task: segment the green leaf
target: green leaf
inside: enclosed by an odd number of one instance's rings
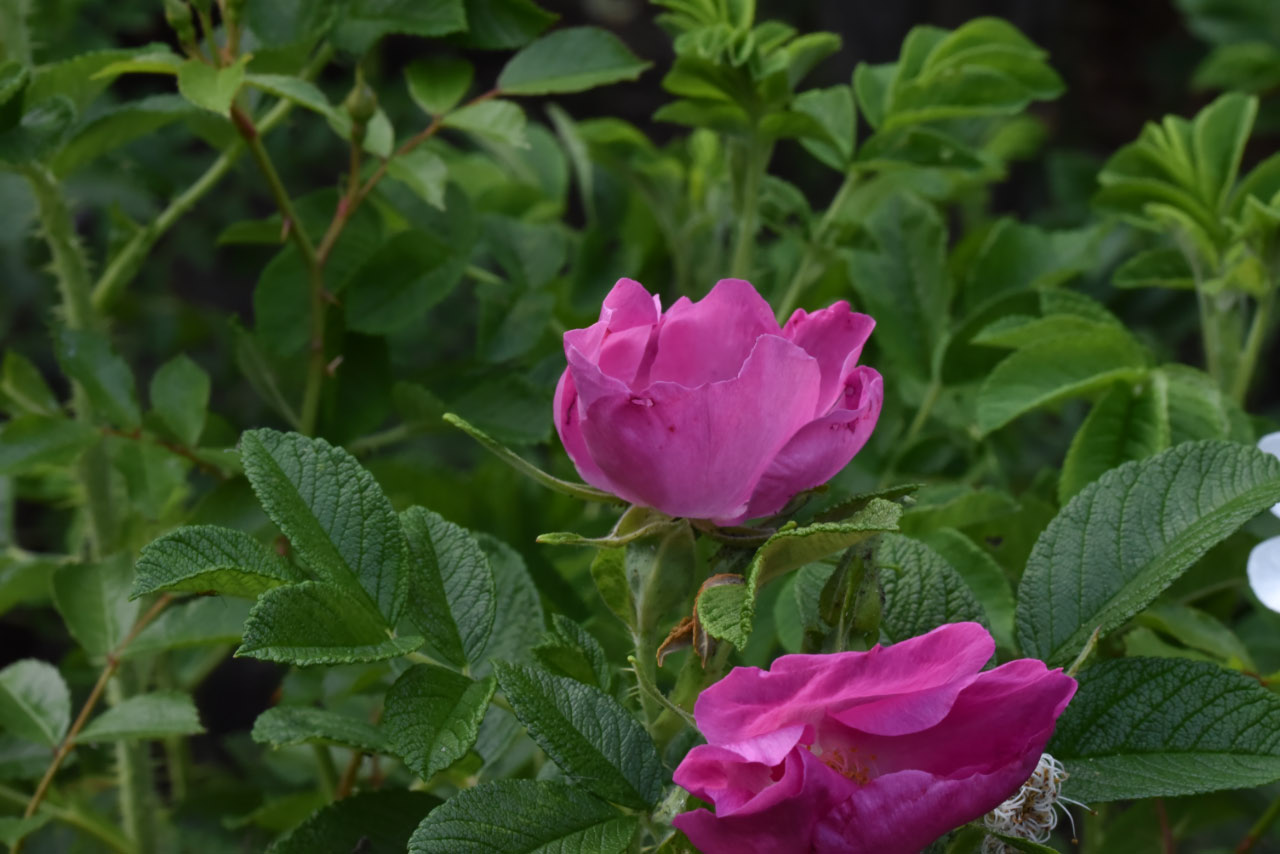
[[[66,564],[55,570],[52,580],[53,601],[68,630],[81,646],[95,658],[102,658],[116,647],[132,626],[139,610],[139,603],[128,599],[133,573],[128,554],[121,554],[99,564]]]
[[[473,746],[496,686],[493,675],[477,681],[448,669],[430,665],[417,665],[402,674],[387,692],[383,724],[393,751],[423,780],[427,780],[463,757]]]
[[[813,89],[797,94],[793,102],[794,109],[811,117],[821,125],[828,137],[827,141],[803,137],[801,142],[805,149],[822,163],[842,173],[847,171],[852,161],[855,145],[856,130],[854,100],[851,88],[845,85],[821,89]]]
[[[469,61],[454,57],[430,57],[413,61],[405,70],[405,77],[410,95],[418,106],[431,115],[445,114],[459,104],[471,86],[475,70]]]
[[[946,228],[933,206],[912,195],[900,194],[892,197],[876,209],[866,222],[866,228],[878,246],[877,251],[856,250],[850,254],[849,270],[853,286],[867,311],[876,318],[878,326],[877,342],[891,360],[917,378],[928,379],[933,371],[933,353],[943,342],[951,293],[946,263]]]
[[[919,538],[941,556],[960,576],[981,607],[989,622],[992,634],[1000,646],[1010,649],[1014,649],[1014,622],[1015,602],[1009,580],[995,560],[967,536],[951,528],[943,528],[929,532]]]
[[[254,741],[277,748],[301,744],[318,744],[342,746],[369,753],[389,753],[387,737],[381,729],[373,724],[325,709],[299,706],[276,706],[265,711],[256,718],[251,734]]]
[[[372,475],[347,452],[321,440],[259,428],[243,434],[240,447],[245,473],[268,516],[274,521],[309,568],[339,587],[364,593],[359,597],[383,613],[392,626],[398,619],[407,595],[406,546],[395,511]]]
[[[1193,149],[1201,190],[1205,199],[1217,210],[1223,209],[1230,194],[1234,188],[1244,150],[1258,110],[1258,98],[1237,93],[1228,93],[1220,97],[1198,113],[1193,123],[1194,144]]]
[[[1117,268],[1112,277],[1113,284],[1119,288],[1158,287],[1174,289],[1193,289],[1195,285],[1195,275],[1182,251],[1174,248],[1163,248],[1144,251],[1134,256]]]
[[[51,165],[55,173],[66,177],[104,155],[132,141],[199,112],[197,108],[181,97],[169,94],[161,94],[127,102],[96,115],[92,119],[77,126],[52,158]]]
[[[242,635],[242,628],[249,611],[248,603],[217,597],[203,597],[171,606],[141,632],[121,653],[121,659],[152,656],[164,651],[210,645],[239,643]]]
[[[177,71],[178,90],[183,97],[197,106],[224,116],[228,116],[237,94],[245,79],[245,58],[231,65],[217,68],[197,59],[187,59]]]
[[[961,577],[943,557],[923,543],[900,535],[887,534],[881,540],[875,551],[875,563],[881,570],[880,577],[885,597],[881,631],[893,642],[919,636],[947,623],[971,621],[987,625],[987,619],[980,605]]]
[[[487,50],[507,50],[521,47],[535,38],[560,17],[556,14],[542,8],[530,0],[463,0],[466,10],[467,32],[459,37],[462,44],[469,47]]]
[[[1224,394],[1220,385],[1205,373],[1185,365],[1173,363],[1161,366],[1159,371],[1167,380],[1167,402],[1172,444],[1201,439],[1228,439],[1249,443],[1253,442],[1254,432],[1247,422],[1247,417],[1237,403]]]
[[[347,590],[327,583],[309,581],[266,591],[258,600],[245,624],[243,642],[234,655],[301,665],[370,662],[397,657],[420,647],[424,640],[420,637],[393,637],[386,622]]]
[[[45,381],[40,371],[30,360],[13,350],[7,350],[4,356],[3,365],[0,369],[0,396],[15,405],[20,412],[50,416],[61,415],[61,408],[57,399]]]
[[[544,632],[544,616],[539,593],[520,554],[508,545],[487,534],[479,534],[477,539],[492,568],[496,593],[496,604],[492,631],[480,659],[479,664],[473,667],[473,674],[484,674],[491,669],[490,659],[509,661],[521,661],[529,658],[531,649]]]
[[[309,275],[304,263],[295,246],[291,243],[280,250],[262,269],[253,293],[254,325],[257,339],[275,354],[289,356],[300,352],[307,344],[309,333],[306,324],[297,323],[297,318],[305,315],[309,308]]]
[[[64,464],[72,461],[88,446],[101,439],[101,432],[87,424],[62,417],[51,417],[25,413],[0,425],[0,476],[24,474],[40,466]]]
[[[1057,664],[1072,661],[1096,627],[1109,632],[1144,607],[1213,545],[1227,537],[1250,518],[1280,500],[1280,461],[1251,447],[1217,440],[1182,444],[1151,458],[1112,470],[1077,494],[1041,534],[1033,549],[1020,585],[1016,618],[1018,638],[1024,653]]]
[[[1026,839],[993,832],[985,834],[1003,842],[1005,850],[1011,849],[1016,851],[1029,852],[1029,854],[1058,854],[1058,849]]]
[[[188,357],[181,354],[162,365],[153,377],[150,388],[151,405],[175,438],[186,445],[193,447],[197,445],[204,428],[210,394],[210,380],[207,373]]]
[[[435,207],[444,210],[448,175],[447,166],[439,156],[424,148],[420,147],[399,155],[388,161],[388,175],[407,186],[420,198]],[[451,256],[457,256],[456,246]]]
[[[445,422],[463,431],[500,459],[516,470],[549,489],[584,500],[618,504],[624,503],[621,499],[603,491],[587,485],[562,480],[546,473],[534,466],[490,436],[454,413],[446,413],[443,418]]]
[[[364,54],[381,36],[392,33],[430,37],[465,31],[468,27],[462,0],[351,0],[340,19],[334,38],[340,48],[355,54]]]
[[[395,234],[355,272],[343,293],[349,328],[369,334],[387,334],[422,322],[427,311],[446,297],[460,281],[468,261],[456,248],[425,232],[413,230]]]
[[[60,743],[69,726],[71,714],[69,691],[57,668],[46,662],[33,659],[25,659],[14,662],[0,671],[0,728],[21,738],[55,747]]]
[[[577,787],[558,782],[513,779],[496,781],[461,791],[431,813],[414,832],[409,844],[409,854],[603,854],[623,854],[637,831],[638,821]]]
[[[61,328],[58,333],[55,345],[58,361],[66,376],[81,385],[93,404],[114,426],[124,429],[135,429],[141,425],[141,415],[137,400],[133,375],[125,361],[113,352],[106,338],[94,332]]]
[[[176,75],[188,60],[174,53],[166,46],[156,45],[157,50],[150,50],[144,53],[137,53],[122,59],[108,62],[90,75],[92,79],[109,81],[122,74],[131,73],[165,74]]]
[[[1067,795],[1092,803],[1256,787],[1280,779],[1280,698],[1244,675],[1223,670],[1214,664],[1176,659],[1132,658],[1103,661],[1081,673],[1079,691],[1060,719],[1049,751],[1064,762],[1071,777],[1065,786]]]
[[[245,83],[268,93],[287,100],[332,120],[338,121],[338,112],[325,95],[313,84],[300,78],[286,75],[270,74],[248,74],[245,78]]]
[[[1119,382],[1099,399],[1077,432],[1066,455],[1059,483],[1059,502],[1064,504],[1079,491],[1108,471],[1126,462],[1145,459],[1169,447],[1171,436],[1167,405],[1167,382],[1163,374],[1157,371],[1152,373],[1147,381],[1136,387]]]
[[[361,792],[325,807],[275,841],[267,850],[267,854],[404,854],[415,826],[441,802],[434,795],[402,789],[388,788],[380,791]]]
[[[198,734],[205,731],[199,720],[198,712],[190,695],[175,692],[134,695],[124,700],[93,719],[76,737],[76,743],[87,743],[151,739]]]
[[[552,630],[532,651],[538,662],[554,673],[571,677],[587,684],[596,686],[606,693],[610,691],[612,680],[612,669],[605,653],[597,640],[579,624],[561,614],[552,614]]]
[[[977,426],[982,433],[990,433],[1029,411],[1069,398],[1081,396],[1105,387],[1116,381],[1137,381],[1147,373],[1149,357],[1146,350],[1125,331],[1099,328],[1097,332],[1066,337],[1054,337],[1018,350],[1001,362],[981,385],[977,407]]]
[[[527,120],[523,109],[513,102],[502,100],[488,100],[464,106],[445,115],[442,120],[443,126],[465,131],[486,139],[520,148],[529,147],[525,132]]]
[[[754,617],[756,593],[764,584],[786,573],[823,558],[884,532],[895,531],[902,512],[901,505],[882,499],[873,499],[863,510],[841,523],[818,523],[807,526],[780,530],[758,549],[750,564],[744,585],[724,585],[707,589],[698,597],[697,606],[702,627],[712,636],[728,640],[740,649],[746,646]]]
[[[410,584],[408,616],[442,656],[460,666],[480,662],[493,627],[496,604],[496,587],[490,562],[473,537],[464,529],[421,507],[411,507],[399,516],[409,550]]]
[[[652,64],[637,58],[616,36],[605,30],[592,27],[576,27],[553,31],[522,49],[507,62],[499,76],[496,88],[508,95],[541,95],[576,92],[624,80],[634,80]]]
[[[1134,617],[1135,623],[1158,631],[1175,639],[1186,647],[1207,653],[1222,663],[1235,668],[1253,671],[1257,669],[1247,648],[1232,630],[1208,613],[1185,605],[1167,603],[1153,606]]]
[[[499,376],[472,386],[466,393],[452,401],[450,406],[466,419],[498,440],[511,445],[528,445],[546,442],[552,434],[553,390],[535,383],[523,375],[513,373]]]
[[[602,692],[570,678],[555,676],[538,668],[495,661],[495,670],[501,689],[522,724],[568,778],[607,799],[640,810],[656,803],[668,778],[652,741],[642,725],[618,702]]]
[[[1006,492],[990,487],[972,488],[962,483],[922,488],[917,495],[915,505],[905,510],[900,521],[900,530],[909,535],[923,534],[942,528],[964,528],[1010,515],[1018,509],[1018,503]]]
[[[251,598],[280,585],[303,580],[303,576],[277,554],[242,532],[210,525],[182,527],[143,547],[136,566],[137,577],[130,594],[132,598],[158,591],[215,592],[224,595]]]
[[[76,116],[75,107],[68,98],[57,96],[34,103],[25,109],[16,125],[0,131],[0,163],[19,165],[42,159],[58,147]],[[28,103],[30,103],[30,90],[28,90]]]
[[[35,832],[52,820],[52,814],[46,810],[29,818],[7,817],[0,818],[0,843],[11,846],[21,839]]]

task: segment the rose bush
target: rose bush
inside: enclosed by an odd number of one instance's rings
[[[983,672],[996,647],[989,633],[977,623],[955,623],[889,647],[825,655],[784,655],[767,670],[740,666],[699,696],[695,709],[697,725],[709,743],[693,748],[676,770],[674,782],[715,806],[715,814],[703,808],[677,816],[674,822],[704,854],[783,854],[787,852],[914,854],[946,832],[995,808],[1029,779],[1059,717],[1076,690],[1076,680],[1033,659],[1015,660]]]
[[[555,393],[556,428],[570,457],[586,482],[633,502],[676,516],[711,519],[726,525],[776,512],[796,493],[828,481],[862,448],[876,423],[883,401],[883,384],[878,372],[856,363],[875,323],[869,316],[853,312],[844,300],[811,314],[798,309],[781,329],[769,306],[750,283],[739,279],[721,279],[706,297],[696,303],[683,296],[663,313],[659,299],[634,280],[620,279],[605,300],[597,324],[563,335],[568,364]]]

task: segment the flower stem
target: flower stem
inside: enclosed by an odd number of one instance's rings
[[[801,293],[810,283],[819,252],[824,248],[828,232],[838,213],[842,209],[859,182],[856,173],[849,171],[813,232],[812,240],[807,243],[801,259],[779,305],[777,316],[780,323],[784,323],[796,307]]]
[[[757,134],[753,133],[747,144],[738,226],[730,272],[733,277],[749,278],[752,272],[752,261],[758,225],[758,211],[761,182],[771,154],[771,146],[762,143]]]
[[[1272,314],[1280,287],[1280,282],[1273,282],[1271,290],[1260,300],[1254,313],[1242,355],[1238,363],[1231,394],[1236,401],[1243,404],[1247,396],[1256,366],[1268,333]]]

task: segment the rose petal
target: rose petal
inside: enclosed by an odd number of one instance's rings
[[[815,360],[781,336],[762,336],[735,378],[694,389],[671,382],[656,382],[641,394],[630,394],[590,365],[577,350],[570,350],[570,368],[583,406],[582,433],[592,458],[624,499],[676,516],[719,518],[740,515],[766,466],[806,420],[817,394],[820,374]],[[760,418],[761,411],[773,413],[773,417]]]
[[[571,372],[567,368],[558,381],[553,402],[556,429],[566,451],[583,480],[595,487],[616,494],[616,489],[591,458],[581,431],[581,406]]]
[[[563,337],[564,349],[567,357],[571,349],[577,349],[590,361],[600,364],[606,373],[627,382],[631,380],[643,354],[649,335],[649,330],[659,322],[661,311],[659,297],[650,294],[635,280],[620,278],[604,300],[598,321],[589,327],[567,331]]]
[[[699,696],[694,709],[698,727],[711,744],[739,742],[795,724],[818,726],[828,714],[865,732],[886,735],[899,735],[929,728],[945,718],[959,693],[972,682],[995,650],[991,635],[976,622],[945,625],[922,636],[868,651],[818,655],[783,655],[774,661],[769,672],[751,667],[738,667]]]
[[[756,487],[743,518],[757,518],[777,512],[797,493],[825,483],[846,466],[865,444],[877,422],[883,402],[883,380],[874,369],[863,366],[856,368],[847,381],[845,405],[830,414],[809,423],[796,434],[771,462]],[[725,524],[735,524],[742,519],[725,520]]]
[[[811,314],[798,308],[784,326],[783,334],[819,361],[822,374],[822,385],[815,416],[825,415],[841,403],[842,385],[846,384],[846,378],[859,358],[863,347],[875,327],[875,321],[868,315],[853,312],[846,301],[841,300],[826,308]]]
[[[659,334],[657,352],[648,377],[650,383],[669,382],[692,388],[737,377],[759,338],[768,335],[779,336],[780,331],[769,305],[748,282],[738,279],[725,279],[718,282],[703,299],[695,303],[683,297],[666,311]],[[766,400],[756,406],[767,407]]]
[[[1265,607],[1280,613],[1280,537],[1274,537],[1260,543],[1253,548],[1247,561],[1247,573],[1251,589]]]

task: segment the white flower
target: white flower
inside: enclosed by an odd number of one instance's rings
[[[1254,593],[1264,606],[1274,611],[1280,612],[1280,536],[1263,541],[1252,550],[1247,563],[1247,573],[1250,585]],[[1263,436],[1258,443],[1259,450],[1280,458],[1280,431]],[[1280,518],[1280,502],[1271,508],[1273,514]]]

